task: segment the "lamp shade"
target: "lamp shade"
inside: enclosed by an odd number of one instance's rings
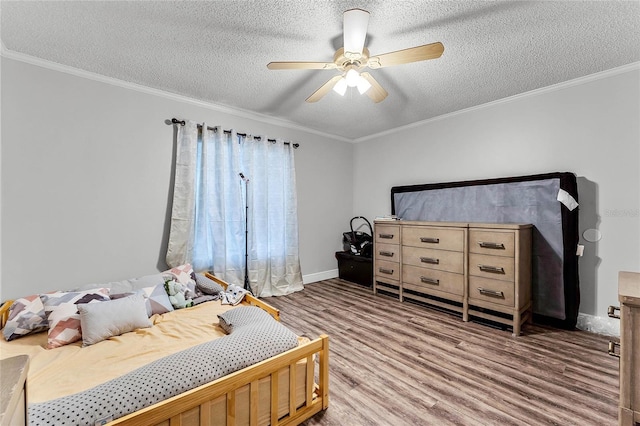
[[[354,69],[349,69],[346,74],[345,76],[346,84],[350,87],[356,87],[360,79],[360,74]]]
[[[333,90],[337,93],[342,96],[346,93],[347,87],[347,83],[345,78],[343,77],[334,85]]]
[[[359,75],[359,79],[357,84],[357,88],[359,92],[361,95],[365,93],[371,88],[371,84],[366,79]]]

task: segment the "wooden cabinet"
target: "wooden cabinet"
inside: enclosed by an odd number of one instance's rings
[[[512,326],[514,335],[519,335],[522,324],[531,317],[531,236],[532,226],[527,224],[496,224],[402,221],[395,222],[375,221],[374,270],[374,293],[392,288],[402,301],[407,299],[436,306],[461,313],[464,321],[468,321],[469,315]]]
[[[640,273],[626,272],[620,272],[619,277],[620,327],[620,391],[619,426],[640,426]]]

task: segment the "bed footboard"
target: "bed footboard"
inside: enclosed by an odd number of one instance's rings
[[[115,426],[161,425],[165,426],[220,425],[228,426],[253,425],[269,425],[273,426],[296,425],[328,407],[329,381],[329,339],[327,335],[322,335],[308,343],[194,389],[108,423]],[[303,392],[297,391],[297,383],[305,383]],[[288,401],[281,401],[279,396],[283,394],[288,395]],[[305,380],[298,382],[303,378],[298,376],[302,370]]]

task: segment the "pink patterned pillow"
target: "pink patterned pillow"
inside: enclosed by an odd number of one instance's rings
[[[42,331],[47,329],[48,324],[40,296],[36,294],[16,299],[9,308],[9,313],[6,325],[3,329],[3,333],[6,340],[9,341],[34,333]]]
[[[195,280],[195,275],[192,266],[188,263],[175,267],[162,273],[164,274],[168,274],[172,276],[175,280],[183,284],[187,285],[191,283],[191,282]]]
[[[199,295],[196,291],[196,279],[195,273],[192,267],[188,262],[186,264],[175,267],[163,272],[163,275],[170,280],[173,279],[178,282],[187,286],[188,292],[184,295],[188,298],[194,298]]]
[[[47,318],[49,327],[48,334],[48,349],[60,347],[82,339],[80,316],[76,305],[84,303],[92,303],[110,300],[109,295],[109,291],[106,287],[97,289],[75,292],[56,292],[40,295]]]

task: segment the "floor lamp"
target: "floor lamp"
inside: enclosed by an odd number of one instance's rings
[[[240,171],[239,175],[241,179],[245,184],[245,265],[244,288],[246,290],[251,291],[249,282],[248,269],[248,215],[249,211],[248,200],[248,187],[249,179]]]

